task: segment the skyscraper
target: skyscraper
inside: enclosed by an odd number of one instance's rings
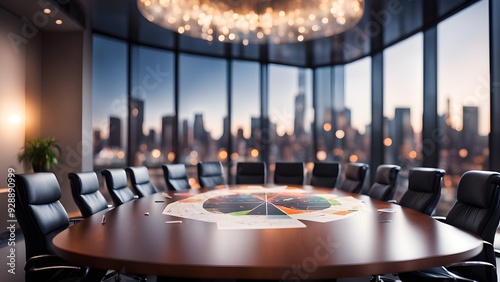
[[[462,143],[463,141],[462,147],[467,148],[473,148],[476,144],[477,138],[479,134],[478,131],[478,127],[479,123],[478,118],[478,107],[468,106],[463,106],[463,118],[462,139]]]
[[[413,129],[411,125],[411,108],[396,108],[393,123],[393,134],[391,134],[393,151],[394,155],[392,159],[397,160],[402,158],[407,160],[409,151],[415,149],[415,145],[414,134]]]
[[[114,148],[121,148],[121,122],[120,118],[116,117],[110,116],[109,121],[109,147]]]
[[[161,148],[164,152],[168,152],[172,151],[173,138],[174,120],[174,116],[163,116],[162,118],[161,133],[160,144]]]
[[[191,146],[192,146],[193,140],[192,133],[190,129],[188,120],[186,119],[182,121],[182,147],[187,148]]]
[[[295,98],[295,102],[294,123],[294,133],[296,136],[300,136],[304,134],[305,132],[305,124],[304,126],[305,118],[305,96],[303,93],[299,93]]]
[[[306,99],[305,94],[306,78],[306,74],[304,69],[299,69],[298,74],[298,93],[295,97],[294,123],[294,134],[299,137],[305,133],[305,127],[304,123],[305,121]]]
[[[93,153],[94,155],[100,152],[103,147],[102,141],[101,132],[99,129],[94,129],[93,132]]]
[[[143,132],[144,114],[144,101],[136,98],[131,98],[130,103],[131,112],[130,115],[130,149],[134,154],[135,151],[140,149],[140,145],[145,141],[145,136]]]

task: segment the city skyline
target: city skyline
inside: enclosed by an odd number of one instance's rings
[[[489,100],[485,100],[489,91],[487,59],[487,19],[483,16],[488,7],[484,0],[438,24],[438,116],[448,113],[448,119],[453,130],[460,131],[463,127],[463,107],[478,107],[478,131],[480,136],[486,136],[489,131]],[[267,118],[274,124],[278,137],[292,136],[295,124],[295,97],[303,92],[304,109],[303,116],[304,131],[309,133],[315,111],[318,124],[323,122],[321,113],[335,113],[329,108],[346,108],[344,114],[349,116],[349,126],[359,134],[365,134],[371,122],[371,59],[368,57],[345,65],[341,83],[334,83],[326,77],[325,86],[315,88],[324,90],[314,94],[316,98],[332,96],[325,103],[314,106],[312,102],[313,71],[309,69],[270,64],[267,71],[268,87]],[[228,115],[227,80],[228,61],[200,56],[180,54],[178,129],[181,138],[183,129],[194,123],[196,114],[202,114],[204,130],[216,141],[223,136]],[[140,140],[154,131],[156,143],[163,133],[163,117],[174,115],[173,76],[172,52],[132,45],[133,65],[131,100],[139,99],[144,101]],[[384,118],[395,119],[396,109],[410,108],[410,125],[416,135],[420,134],[422,123],[423,93],[422,86],[422,34],[418,34],[384,50]],[[99,130],[99,139],[108,138],[109,115],[122,119],[122,139],[126,143],[128,112],[126,61],[117,59],[121,56],[126,57],[127,45],[119,41],[96,36],[94,41],[96,45],[95,62],[106,66],[95,73],[94,94],[104,98],[94,105],[94,128]],[[260,63],[234,60],[232,64],[231,105],[231,131],[232,136],[240,134],[247,139],[251,137],[253,119],[261,117],[260,84]],[[472,40],[465,40],[457,33],[447,29],[475,29]],[[336,72],[340,68],[330,67],[331,72]],[[154,80],[154,70],[159,75]],[[304,74],[301,85],[300,73]]]

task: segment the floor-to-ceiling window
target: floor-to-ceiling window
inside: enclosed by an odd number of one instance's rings
[[[130,138],[129,151],[133,158],[133,165],[159,166],[164,163],[170,163],[174,161],[175,157],[175,152],[173,146],[173,133],[175,116],[174,101],[174,66],[173,53],[141,46],[133,46],[132,50],[131,73],[130,130]]]
[[[96,169],[115,166],[142,165],[153,167],[176,160],[187,165],[194,181],[196,173],[195,165],[200,161],[220,161],[224,164],[246,161],[267,160],[271,172],[276,161],[303,161],[309,164],[313,161],[366,162],[370,161],[371,109],[371,58],[367,57],[344,65],[328,66],[314,69],[314,106],[312,75],[311,69],[269,63],[265,76],[260,78],[262,65],[258,62],[231,60],[164,50],[139,45],[99,35],[94,35],[93,92],[94,161]],[[487,1],[481,1],[438,24],[438,112],[441,124],[436,130],[440,147],[440,166],[447,171],[442,201],[454,201],[454,189],[462,173],[469,169],[487,169],[489,121],[488,18]],[[402,165],[400,183],[404,189],[408,169],[422,164],[423,52],[423,35],[417,34],[384,50],[384,162]],[[179,61],[178,72],[179,77],[175,77],[175,55]],[[178,102],[174,97],[175,81],[178,80]],[[261,86],[268,86],[267,93],[261,93]],[[179,112],[175,112],[177,102]]]
[[[260,66],[258,62],[242,61],[232,61],[231,91],[232,95],[231,102],[231,120],[232,148],[230,157],[233,162],[232,171],[232,175],[236,175],[236,162],[248,162],[261,160],[261,130],[260,107],[261,100],[260,97]]]
[[[136,45],[132,45],[130,76],[131,81],[129,115],[129,155],[131,164],[135,166],[148,166],[151,178],[158,187],[162,186],[164,181],[161,165],[165,163],[172,163],[175,159],[175,151],[173,139],[175,118],[174,95],[174,57],[172,52]]]
[[[332,67],[323,67],[315,69],[315,112],[316,124],[316,145],[317,149],[316,154],[316,159],[319,161],[340,161],[334,157],[334,153],[335,143],[333,129],[334,119],[333,104],[332,97],[333,99],[332,80]]]
[[[224,165],[228,160],[229,156],[228,143],[230,131],[227,113],[227,60],[193,55],[179,54],[179,110],[178,114],[179,120],[179,162],[189,166],[188,172],[192,178],[196,175],[196,170],[193,166],[202,161],[221,161]]]
[[[401,188],[397,191],[395,197],[398,198],[407,186],[407,174],[409,169],[421,165],[422,159],[421,148],[422,150],[422,140],[421,136],[422,126],[423,102],[423,33],[419,33],[399,43],[384,50],[384,96],[383,100],[384,106],[384,141],[385,151],[384,162],[390,164],[395,164],[401,166],[401,170],[398,183]]]
[[[319,68],[315,70],[315,83],[316,137],[317,147],[316,158],[320,161],[328,161],[339,162],[343,168],[347,162],[368,162],[370,153],[371,97],[371,58],[366,58],[341,66]]]
[[[479,1],[478,3],[449,18],[438,25],[438,105],[439,125],[436,136],[439,136],[440,155],[439,166],[446,170],[445,180],[438,212],[445,215],[455,200],[457,187],[461,176],[465,171],[473,169],[488,169],[489,154],[488,149],[488,135],[490,131],[489,111],[490,99],[489,54],[488,1]]]
[[[93,113],[93,140],[94,162],[94,169],[98,170],[102,168],[117,167],[124,167],[127,163],[127,136],[128,114],[128,90],[127,86],[128,54],[128,45],[124,42],[95,35],[93,39],[93,85],[92,83],[93,103],[92,107]]]
[[[344,118],[343,130],[338,134],[345,139],[343,148],[344,162],[358,162],[369,163],[370,158],[371,124],[371,57],[365,58],[345,65],[345,97],[344,102],[345,106],[340,117]]]
[[[270,65],[269,70],[269,127],[263,138],[262,142],[269,142],[269,160],[271,172],[275,162],[295,162],[299,161],[306,162],[312,162],[314,158],[311,127],[314,117],[312,101],[312,70],[308,69],[278,65]]]

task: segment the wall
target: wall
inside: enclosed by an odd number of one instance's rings
[[[9,168],[13,168],[17,172],[23,172],[17,161],[17,153],[24,143],[25,135],[24,125],[25,103],[25,53],[23,49],[17,50],[13,48],[12,41],[8,38],[12,38],[12,33],[18,31],[21,25],[20,20],[0,8],[0,17],[1,21],[0,28],[0,129],[2,133],[0,140],[0,208],[0,233],[6,231],[7,221],[7,194],[5,189],[1,189],[7,187],[7,176]]]
[[[63,204],[67,210],[75,210],[76,206],[72,198],[67,173],[75,171],[81,171],[82,125],[82,39],[82,32],[76,31],[69,32],[43,32],[42,37],[42,74],[41,129],[41,136],[53,137],[58,141],[62,149],[60,163],[54,170],[61,186]]]
[[[2,20],[2,25],[0,25],[0,63],[0,132],[2,132],[2,138],[0,138],[0,177],[0,188],[6,187],[7,171],[9,167],[21,171],[17,161],[17,153],[24,143],[24,109],[25,99],[24,95],[25,91],[25,53],[23,49],[15,49],[11,43],[12,31],[17,31],[14,29],[20,25],[20,21],[0,8],[0,17]]]
[[[60,183],[62,194],[61,201],[70,214],[77,213],[78,210],[72,198],[67,173],[92,169],[92,143],[91,112],[92,102],[91,98],[92,40],[90,29],[80,29],[69,31],[46,31],[38,30],[28,36],[23,36],[24,23],[17,17],[0,7],[0,89],[0,132],[4,133],[0,141],[0,188],[7,186],[7,168],[12,167],[19,173],[25,173],[24,169],[17,163],[17,153],[23,145],[25,141],[37,137],[55,137],[62,149],[61,163],[54,171]],[[8,37],[17,34],[19,51],[12,47]],[[0,212],[0,229],[6,223],[2,217],[7,212]],[[21,118],[17,123],[12,124],[14,114]],[[4,193],[0,198],[1,203],[7,200]]]

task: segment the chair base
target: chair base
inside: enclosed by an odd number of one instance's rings
[[[370,282],[401,282],[401,280],[400,280],[395,277],[390,277],[378,275],[373,275],[370,280]]]
[[[446,282],[450,281],[463,282],[479,282],[474,280],[462,277],[455,274],[449,271],[443,267],[437,267],[429,269],[420,271],[409,272],[405,273],[399,273],[399,276],[403,282]]]

